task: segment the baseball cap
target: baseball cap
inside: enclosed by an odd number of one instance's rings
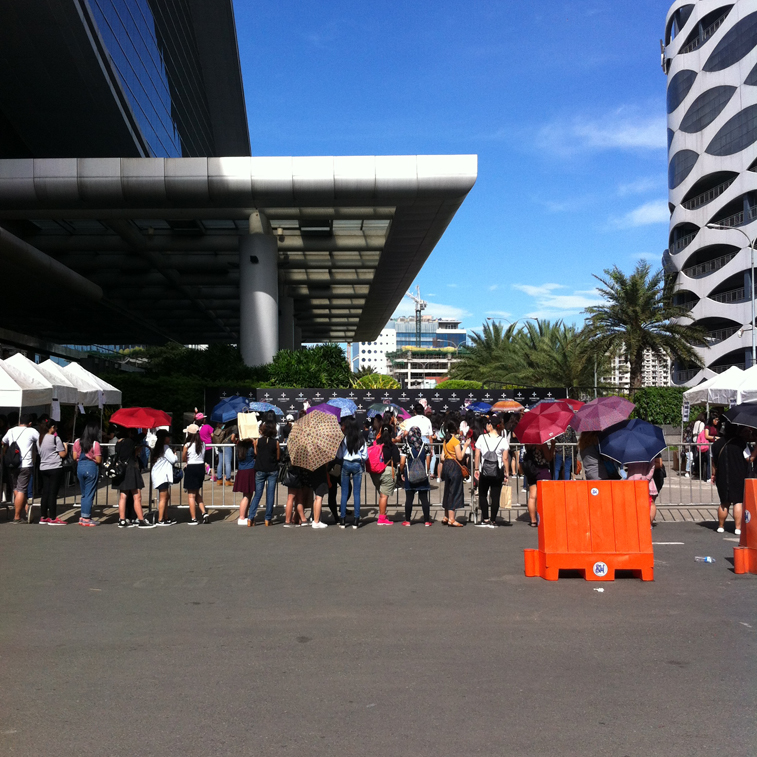
[[[199,432],[199,426],[196,424],[192,423],[185,428],[184,431],[185,434],[195,434]]]

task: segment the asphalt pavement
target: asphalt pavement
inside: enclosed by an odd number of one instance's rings
[[[523,548],[536,545],[536,533],[521,523],[497,529],[365,525],[361,530],[242,528],[228,522],[147,530],[13,525],[0,522],[0,756],[101,756],[324,755],[434,755],[520,755],[643,756],[754,755],[757,742],[757,576],[735,576],[730,559],[736,537],[693,523],[661,523],[655,530],[655,582],[629,578],[599,584],[565,576],[555,583],[523,576]],[[715,564],[696,563],[695,555],[713,555]]]

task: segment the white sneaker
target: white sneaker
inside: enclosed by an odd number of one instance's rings
[[[735,529],[734,534],[738,536],[741,535],[741,529]]]
[[[312,528],[317,529],[327,528],[328,526],[329,525],[323,522],[313,522],[312,524]]]
[[[724,528],[720,527],[718,528],[717,529],[717,533],[724,533]]]
[[[248,519],[244,518],[238,518],[237,523],[237,525],[242,526],[247,526],[248,524]]]
[[[685,473],[684,478],[690,478],[690,474],[689,473]]]

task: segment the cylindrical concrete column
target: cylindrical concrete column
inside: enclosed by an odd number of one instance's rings
[[[279,349],[294,350],[294,307],[293,298],[280,294],[279,295]]]
[[[278,350],[279,335],[278,302],[278,251],[275,237],[261,233],[254,233],[240,238],[240,348],[244,362],[251,367],[270,363]]]

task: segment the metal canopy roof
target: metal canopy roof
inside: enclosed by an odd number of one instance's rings
[[[248,232],[248,217],[256,210],[264,211],[278,240],[280,288],[294,300],[296,325],[302,329],[302,341],[353,341],[374,339],[389,318],[475,182],[478,158],[461,156],[262,157],[152,159],[148,158],[0,160],[0,224],[9,232],[63,265],[54,272],[39,265],[24,272],[26,258],[9,258],[0,238],[0,260],[11,275],[20,274],[28,282],[31,270],[66,287],[71,271],[97,286],[84,286],[88,298],[97,300],[97,318],[80,318],[75,307],[66,318],[40,307],[29,308],[29,292],[16,291],[3,317],[5,327],[57,342],[149,343],[170,338],[183,343],[235,342],[239,327],[238,238]]]

